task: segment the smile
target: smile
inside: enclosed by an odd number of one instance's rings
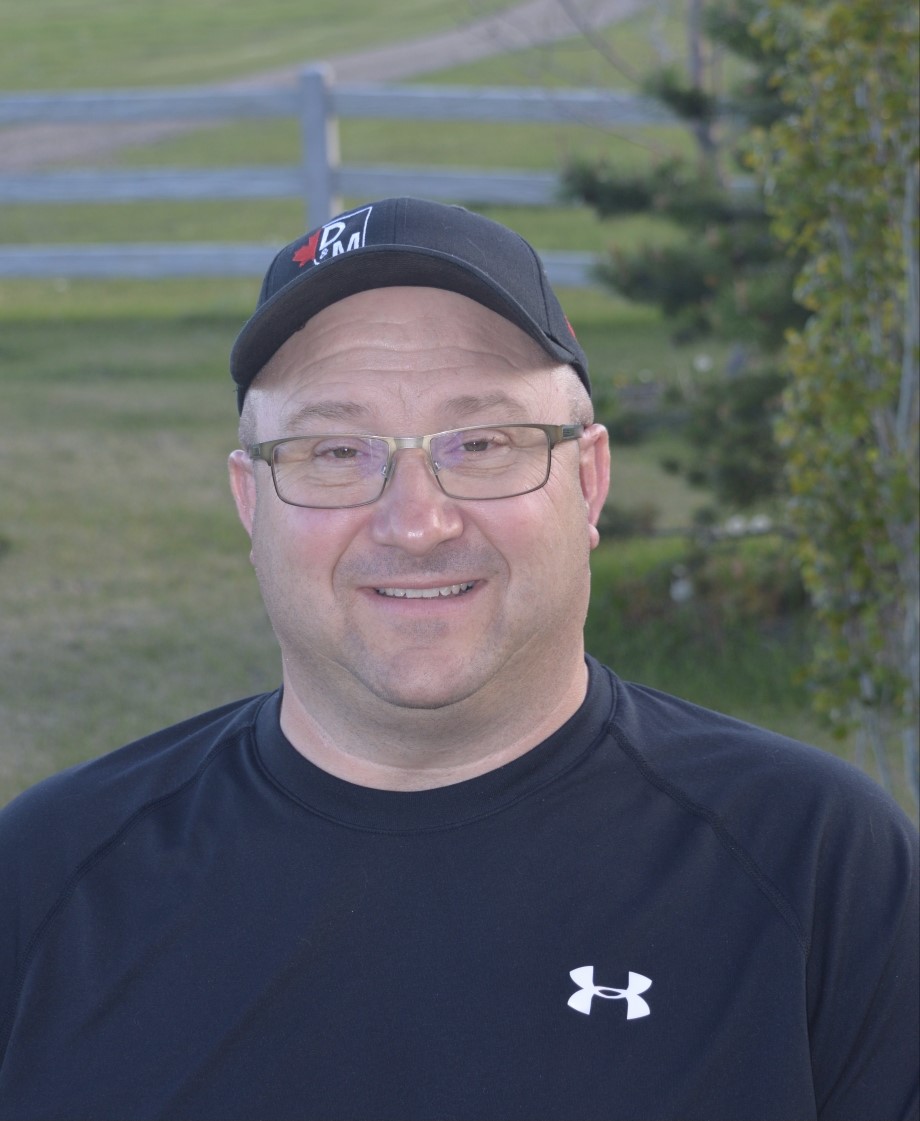
[[[377,594],[388,597],[414,599],[429,599],[458,596],[468,591],[474,586],[474,582],[469,582],[437,588],[375,588]]]

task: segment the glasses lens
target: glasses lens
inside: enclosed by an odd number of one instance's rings
[[[510,497],[540,488],[547,480],[550,467],[550,445],[548,436],[542,429],[523,425],[511,425],[500,427],[473,427],[440,434],[431,439],[431,458],[443,490],[452,497],[475,499]]]
[[[278,495],[283,501],[295,505],[332,508],[363,504],[377,498],[383,489],[388,452],[387,442],[374,436],[342,435],[293,438],[277,445],[274,450],[272,468]]]

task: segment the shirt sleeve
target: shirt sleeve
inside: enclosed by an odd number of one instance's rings
[[[920,1025],[918,959],[918,850],[916,829],[881,792],[848,805],[848,810],[823,823],[821,851],[813,900],[812,933],[808,964],[808,996],[816,1103],[819,1121],[910,1121],[920,1116],[918,1097],[918,1062]]]

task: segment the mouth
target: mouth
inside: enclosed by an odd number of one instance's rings
[[[430,588],[401,588],[397,587],[375,588],[375,594],[389,598],[422,599],[432,599],[457,597],[463,595],[475,586],[475,581]]]

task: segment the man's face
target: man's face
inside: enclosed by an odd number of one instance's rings
[[[449,498],[439,489],[422,450],[397,451],[395,471],[375,504],[349,509],[306,509],[283,504],[274,493],[269,466],[238,451],[231,458],[231,479],[241,518],[252,538],[252,558],[267,609],[282,650],[286,684],[308,705],[310,694],[337,697],[342,704],[382,703],[403,708],[437,708],[478,698],[522,697],[582,663],[582,631],[589,589],[588,555],[598,538],[593,527],[607,490],[606,432],[592,425],[585,437],[556,447],[549,481],[542,490],[511,498],[476,502]],[[297,435],[354,432],[407,437],[487,422],[571,423],[570,370],[556,365],[516,326],[467,298],[437,289],[389,288],[358,294],[326,308],[285,344],[250,390],[248,405],[258,441]],[[460,593],[429,598],[394,593],[460,588]]]

